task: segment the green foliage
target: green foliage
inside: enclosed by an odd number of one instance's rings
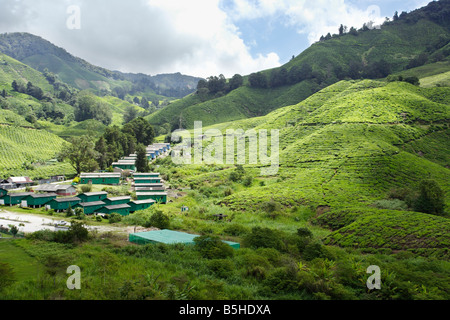
[[[221,241],[219,237],[215,236],[203,235],[205,236],[199,236],[194,239],[195,245],[195,249],[204,257],[208,259],[225,259],[233,256],[233,249],[227,244]]]
[[[137,156],[135,164],[136,166],[136,171],[139,172],[145,173],[150,171],[149,166],[149,162],[146,153],[146,147],[142,144],[138,144],[136,151]]]
[[[92,184],[84,184],[86,185],[81,185],[81,192],[83,193],[87,193],[92,191]]]
[[[168,229],[170,226],[170,218],[161,211],[163,210],[155,209],[153,212],[146,225],[149,226],[155,227],[161,229]]]
[[[15,280],[15,273],[13,269],[8,263],[0,262],[0,293],[5,288],[13,284]]]
[[[421,212],[438,215],[442,215],[444,212],[444,192],[436,181],[432,180],[423,180],[420,184],[419,190],[419,194],[415,201],[413,206],[416,211]]]
[[[65,159],[67,158],[70,163],[79,176],[83,172],[94,172],[98,167],[98,163],[94,160],[98,158],[99,154],[95,149],[95,144],[89,136],[83,136],[79,137],[73,137],[70,144],[66,144],[62,149],[60,153],[59,157]]]
[[[280,232],[272,229],[260,227],[253,227],[252,229],[243,239],[244,244],[249,247],[257,249],[258,248],[272,248],[280,251],[285,249],[285,248],[280,236]]]
[[[119,214],[114,212],[109,215],[108,216],[109,223],[112,224],[117,223],[122,221],[122,216]]]

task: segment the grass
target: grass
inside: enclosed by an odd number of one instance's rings
[[[2,239],[0,242],[0,261],[10,264],[14,271],[15,275],[17,281],[25,281],[35,279],[37,274],[41,272],[43,268],[41,264],[27,254],[26,252],[16,245],[17,240],[8,240]]]

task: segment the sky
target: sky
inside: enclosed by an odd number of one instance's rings
[[[365,23],[371,21],[382,23],[386,17],[392,18],[395,12],[410,11],[427,5],[431,0],[260,0],[0,0],[0,33],[11,32],[29,32],[45,39],[92,64],[112,70],[153,75],[179,72],[183,74],[205,78],[222,74],[228,78],[236,74],[247,75],[251,73],[283,65],[306,49],[323,35],[337,33],[340,25],[359,28]]]

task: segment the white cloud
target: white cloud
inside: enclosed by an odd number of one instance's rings
[[[364,9],[360,9],[345,0],[316,0],[312,1],[300,0],[233,0],[233,4],[228,6],[230,15],[235,21],[251,19],[264,18],[272,17],[276,16],[286,24],[297,29],[298,33],[307,34],[310,43],[317,41],[321,35],[325,35],[329,32],[332,34],[337,32],[341,23],[349,28],[352,26],[359,28],[366,22],[373,21],[377,24],[381,24],[384,20],[380,13],[380,8],[376,5],[371,5]]]
[[[236,73],[245,74],[280,65],[278,54],[274,53],[252,57],[239,32],[225,12],[219,8],[219,0],[74,0],[0,0],[0,32],[24,31],[38,35],[64,48],[69,52],[99,66],[129,72],[139,72],[151,74],[179,72],[190,75],[206,77],[221,74],[230,77]],[[81,30],[69,30],[66,26],[66,21],[69,17],[66,9],[71,5],[79,5],[81,10]]]

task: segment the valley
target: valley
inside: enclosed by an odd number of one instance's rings
[[[158,173],[168,198],[133,213],[91,213],[79,212],[73,215],[44,208],[0,207],[0,224],[9,227],[0,231],[0,299],[13,300],[326,300],[448,300],[450,296],[450,85],[450,44],[449,1],[440,0],[385,23],[378,29],[363,29],[323,38],[282,66],[229,79],[214,76],[204,79],[176,74],[151,76],[115,72],[91,65],[39,37],[24,33],[0,34],[0,180],[24,176],[36,181],[63,174],[78,194],[103,191],[110,197],[127,197],[139,202],[139,190],[131,188],[134,173]],[[197,236],[192,244],[156,242],[138,245],[129,240],[134,232],[170,230]],[[12,234],[12,223],[4,218],[10,215],[67,222],[70,228],[65,231],[34,229]],[[82,269],[82,290],[66,290],[66,269],[71,264]],[[82,180],[84,174],[118,174],[118,183],[96,185]],[[381,289],[370,289],[367,285],[370,265],[381,268]],[[265,137],[269,141],[265,159],[260,152],[253,164],[252,159]],[[155,143],[168,143],[173,153],[161,154]],[[174,160],[178,150],[191,161],[183,164]],[[229,136],[241,143],[229,147],[226,142]],[[185,133],[184,139],[174,139],[178,129]],[[227,155],[214,163],[207,161],[218,155]],[[202,124],[202,132],[196,131],[195,122]],[[135,168],[118,168],[131,162]],[[239,244],[239,249],[230,247],[227,242]],[[227,129],[245,133],[231,135]],[[276,171],[264,170],[276,164]]]

